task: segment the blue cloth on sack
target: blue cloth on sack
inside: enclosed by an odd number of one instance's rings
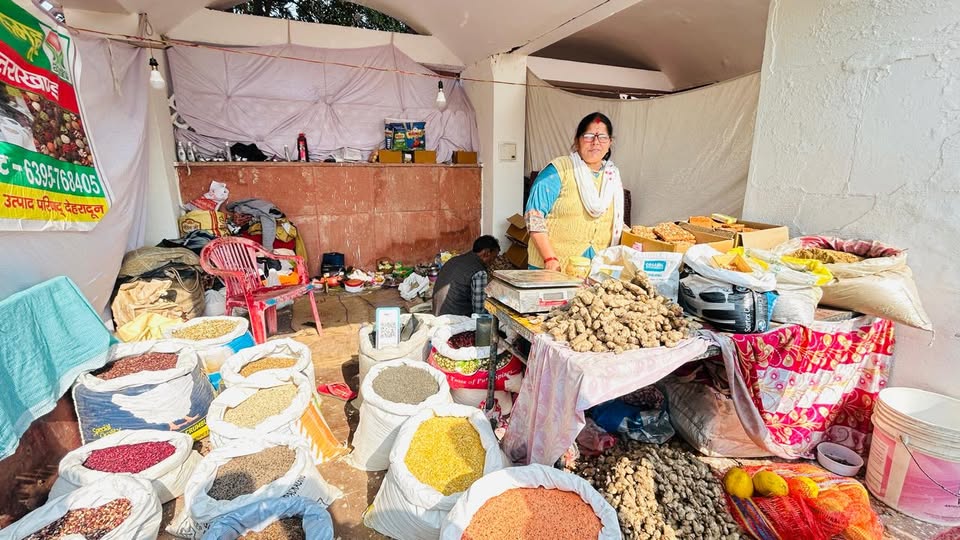
[[[114,340],[96,312],[69,278],[57,277],[0,300],[0,416],[0,460],[16,451],[21,436],[33,421],[52,410],[61,396],[70,388],[80,374],[102,367],[106,363],[108,351]]]

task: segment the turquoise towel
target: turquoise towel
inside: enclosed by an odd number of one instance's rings
[[[33,421],[52,410],[61,396],[70,388],[81,373],[97,369],[105,364],[108,350],[113,339],[98,315],[69,278],[57,277],[0,301],[0,416],[0,460],[16,451],[21,436]]]

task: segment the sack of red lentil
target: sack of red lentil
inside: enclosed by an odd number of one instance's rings
[[[282,497],[265,499],[252,503],[217,518],[203,536],[201,540],[236,540],[246,534],[255,532],[260,534],[259,538],[300,538],[304,540],[332,540],[334,536],[333,522],[328,510],[322,505],[301,497]]]
[[[527,538],[554,538],[568,540],[620,540],[621,532],[616,511],[588,482],[578,476],[539,464],[508,468],[486,475],[471,486],[458,500],[443,522],[439,540],[497,540],[507,537],[522,539]]]
[[[428,358],[429,364],[444,372],[452,389],[486,389],[488,376],[487,367],[489,360],[489,347],[475,347],[476,319],[470,319],[453,325],[438,327],[431,338],[432,348]],[[496,390],[504,390],[519,391],[524,366],[522,361],[510,351],[505,340],[499,340],[497,357],[498,361],[495,384]]]
[[[335,437],[321,413],[312,382],[299,372],[269,374],[234,385],[224,391],[213,400],[207,416],[211,443],[215,448],[235,442],[269,434],[290,435],[304,439],[312,450],[311,454],[317,465],[345,454],[347,450],[345,445]]]
[[[327,483],[318,472],[306,443],[300,438],[278,435],[268,435],[261,438],[252,438],[214,449],[200,461],[187,485],[184,497],[184,508],[165,530],[172,535],[189,540],[200,540],[218,518],[252,504],[277,498],[300,497],[328,506],[343,495],[340,489]]]
[[[110,350],[108,363],[102,368],[80,376],[74,386],[72,392],[83,442],[88,443],[121,430],[155,429],[187,433],[197,440],[207,437],[206,413],[213,399],[213,389],[207,377],[203,374],[196,351],[184,343],[167,341],[146,341],[117,344]]]
[[[501,451],[489,422],[481,411],[471,407],[452,404],[424,410],[407,420],[401,427],[390,455],[389,469],[373,502],[364,513],[364,524],[382,534],[398,540],[434,540],[438,537],[443,520],[462,494],[477,480],[487,474],[503,469],[509,462]]]
[[[270,341],[266,343],[245,349],[230,356],[222,366],[220,372],[222,383],[221,388],[262,378],[293,371],[302,373],[311,383],[315,388],[316,384],[315,372],[311,352],[309,347],[292,339],[285,338]]]
[[[452,403],[451,392],[444,374],[424,363],[413,359],[398,359],[380,363],[373,366],[361,385],[360,392],[364,399],[360,407],[360,417],[353,441],[354,448],[347,461],[351,466],[364,471],[380,471],[388,469],[391,449],[402,424],[410,417],[425,409]]]
[[[165,503],[182,495],[187,482],[201,457],[193,448],[194,441],[190,435],[177,432],[152,430],[124,430],[99,439],[70,452],[60,461],[58,477],[50,491],[50,497],[55,498],[114,474],[129,474],[151,482],[161,502]]]
[[[52,538],[97,538],[101,540],[125,540],[136,539],[153,540],[157,538],[162,518],[162,506],[149,481],[125,475],[111,475],[60,497],[49,499],[47,503],[31,512],[16,522],[0,531],[0,540],[42,540]]]
[[[198,317],[181,324],[163,329],[165,338],[183,341],[188,343],[197,350],[205,372],[211,374],[219,372],[224,362],[235,353],[255,345],[253,338],[249,330],[249,323],[247,319],[242,317],[219,316],[215,317]]]

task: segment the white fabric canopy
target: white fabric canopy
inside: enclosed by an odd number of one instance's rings
[[[321,161],[342,146],[369,152],[384,145],[384,119],[391,118],[426,122],[426,148],[437,151],[437,161],[448,161],[455,149],[475,150],[478,136],[474,112],[460,84],[437,75],[415,62],[391,45],[349,49],[323,49],[294,45],[239,48],[228,51],[178,46],[167,50],[179,114],[196,132],[177,128],[177,139],[193,141],[203,154],[210,155],[223,150],[225,142],[255,143],[267,155],[283,156],[284,144],[294,153],[298,133],[305,132],[312,160]],[[443,80],[448,106],[442,113],[436,108],[437,82]],[[364,69],[350,66],[368,66],[376,69]],[[288,58],[267,57],[259,54]]]
[[[631,223],[647,225],[716,212],[739,216],[742,209],[752,146],[760,77],[758,73],[684,93],[645,100],[604,99],[577,95],[559,89],[543,87],[546,83],[528,72],[525,172],[541,169],[556,157],[569,153],[578,122],[587,114],[598,110],[610,117],[614,127],[613,160],[620,169],[624,187],[632,192]]]

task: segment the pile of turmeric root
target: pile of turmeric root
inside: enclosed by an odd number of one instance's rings
[[[674,347],[687,336],[688,323],[680,306],[657,293],[656,289],[642,273],[630,282],[611,279],[580,291],[566,308],[552,311],[544,318],[544,328],[558,341],[566,341],[575,352],[613,352],[618,354],[628,350],[665,346]]]

